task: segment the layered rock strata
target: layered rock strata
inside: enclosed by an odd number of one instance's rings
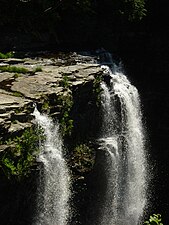
[[[3,144],[5,140],[14,136],[21,134],[25,128],[32,126],[33,116],[31,116],[31,111],[32,113],[34,103],[37,103],[41,109],[48,111],[51,115],[56,116],[60,113],[61,106],[58,105],[55,100],[60,96],[65,95],[68,90],[74,90],[85,85],[87,83],[93,82],[98,74],[102,74],[102,69],[99,64],[95,63],[94,58],[87,56],[80,56],[74,53],[68,57],[64,55],[62,59],[61,56],[47,58],[41,57],[37,58],[9,59],[1,59],[0,64],[0,126],[1,140],[0,151],[3,151],[7,146]],[[12,71],[7,71],[9,67]],[[22,69],[26,69],[26,72]]]

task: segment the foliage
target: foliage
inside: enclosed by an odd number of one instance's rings
[[[73,98],[70,92],[68,92],[64,94],[59,96],[58,100],[60,105],[62,105],[60,120],[60,124],[61,130],[63,136],[68,135],[70,136],[72,131],[73,125],[73,121],[70,117],[70,112],[73,105]]]
[[[70,86],[69,78],[67,74],[66,73],[62,73],[62,81],[61,79],[60,84],[63,88],[68,89]]]
[[[33,69],[32,73],[35,74],[37,72],[42,72],[42,68],[39,66],[37,66],[37,67]]]
[[[146,15],[146,11],[145,4],[146,0],[105,0],[104,4],[102,5],[101,6],[101,2],[103,2],[98,0],[100,10],[104,10],[103,13],[108,15],[109,17],[111,13],[112,14],[112,18],[117,19],[118,19],[118,16],[121,19],[132,21],[135,21],[140,20]]]
[[[146,15],[145,2],[144,0],[125,0],[126,6],[127,4],[128,14],[128,19],[132,21],[135,20],[140,20]]]
[[[24,74],[28,73],[32,75],[33,75],[37,72],[41,72],[42,70],[43,69],[39,66],[37,66],[37,67],[33,69],[33,71],[26,69],[28,68],[22,67],[11,66],[7,65],[9,66],[1,66],[0,68],[0,72],[6,72],[15,73],[14,76],[14,78],[18,78],[20,73]]]
[[[101,11],[106,15],[108,11],[111,16],[111,14],[116,16],[116,20],[120,16],[126,15],[129,20],[141,19],[145,16],[146,12],[145,5],[145,0],[105,0],[104,2],[100,0],[93,1],[91,0],[62,0],[64,1],[56,0],[40,0],[36,1],[32,0],[0,0],[0,13],[1,15],[0,26],[12,25],[16,25],[17,32],[21,30],[26,32],[31,31],[33,27],[33,33],[38,33],[37,31],[42,28],[46,28],[50,31],[55,28],[58,22],[66,20],[69,21],[70,18],[74,20],[80,15],[81,18],[85,18],[87,16],[91,14],[95,15],[99,15]],[[74,16],[74,18],[69,16]]]
[[[160,221],[162,221],[161,216],[160,214],[152,214],[154,215],[150,216],[149,220],[144,222],[144,224],[151,225],[162,225],[164,224]]]
[[[67,136],[66,135],[70,136],[73,128],[73,121],[70,117],[70,112],[72,108],[73,104],[73,98],[71,90],[68,88],[70,88],[70,84],[68,74],[66,73],[62,73],[62,80],[60,81],[60,85],[64,88],[64,92],[62,96],[61,94],[58,99],[58,103],[62,106],[61,110],[60,123],[61,131],[63,136]]]
[[[11,58],[15,55],[14,54],[13,52],[9,52],[5,53],[5,54],[0,52],[0,59],[4,59]]]
[[[45,111],[49,109],[50,107],[49,101],[45,100],[42,105],[42,111]]]
[[[23,97],[23,94],[19,92],[15,91],[14,93],[13,91],[13,95],[16,97]]]
[[[8,178],[10,178],[13,176],[17,179],[19,180],[24,177],[29,175],[31,171],[31,168],[34,162],[39,151],[38,143],[39,139],[39,137],[36,130],[32,128],[30,128],[25,130],[21,137],[17,137],[12,140],[9,140],[5,143],[10,146],[10,149],[2,154],[1,152],[1,155],[0,160],[1,164],[0,166]]]
[[[103,78],[102,75],[102,73],[98,74],[95,78],[95,79],[93,83],[93,91],[95,95],[96,101],[96,106],[99,107],[100,107],[101,101],[101,94],[102,90],[100,84]]]
[[[128,19],[131,20],[139,19],[140,20],[146,15],[145,2],[145,0],[106,0],[104,3],[106,7],[111,9],[113,13],[117,11],[123,14],[127,15]],[[66,0],[60,4],[60,10],[63,11],[67,11],[68,13],[73,12],[77,14],[84,14],[84,15],[88,13],[98,13],[97,10],[98,8],[103,6],[103,2],[98,0],[94,2],[91,0],[76,0],[68,1],[70,0]],[[47,0],[43,0],[43,4],[41,0],[41,2],[43,9],[46,10],[48,9],[49,14],[50,13],[58,8],[59,2],[54,3],[51,1]]]
[[[29,72],[29,70],[23,67],[9,66],[1,66],[0,68],[0,72],[4,72],[17,73],[23,73],[24,74]]]
[[[71,162],[72,168],[80,172],[86,172],[90,171],[93,167],[95,159],[95,153],[94,149],[90,147],[86,144],[81,144],[79,145],[78,145],[74,148],[72,153]]]
[[[17,78],[21,76],[20,74],[16,73],[15,73],[13,77],[16,79]]]

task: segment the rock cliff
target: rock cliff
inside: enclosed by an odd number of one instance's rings
[[[30,144],[31,140],[35,140],[32,131],[34,131],[34,118],[32,115],[35,103],[40,112],[46,113],[55,120],[59,120],[64,142],[66,159],[69,165],[72,176],[72,188],[74,192],[72,200],[76,213],[72,215],[74,221],[81,221],[86,223],[86,216],[83,212],[86,206],[92,204],[93,200],[85,196],[95,184],[90,181],[96,177],[99,183],[100,178],[103,174],[97,175],[94,166],[96,156],[95,147],[95,139],[99,136],[100,118],[99,106],[100,80],[103,74],[103,70],[95,57],[83,55],[79,55],[75,53],[52,55],[48,56],[45,52],[46,56],[24,58],[20,59],[11,58],[9,59],[1,59],[0,64],[0,163],[0,177],[1,181],[0,188],[0,205],[1,213],[0,218],[3,224],[16,225],[20,224],[25,225],[30,225],[35,211],[37,187],[37,181],[39,174],[40,167],[36,162],[36,158],[33,152],[37,146]],[[88,217],[92,216],[88,209]],[[29,152],[33,155],[30,158]],[[10,217],[6,216],[10,213]]]
[[[85,87],[85,84],[93,82],[98,75],[102,73],[100,65],[95,63],[94,58],[87,56],[80,56],[74,53],[67,55],[57,56],[49,58],[39,57],[40,58],[6,59],[1,59],[0,64],[0,122],[1,142],[22,133],[25,128],[33,126],[33,117],[30,115],[33,110],[33,104],[36,103],[41,111],[47,111],[50,115],[54,117],[59,115],[62,106],[57,101],[58,96],[66,95],[67,92],[79,89],[81,87]],[[1,151],[8,147],[4,144],[0,146]]]

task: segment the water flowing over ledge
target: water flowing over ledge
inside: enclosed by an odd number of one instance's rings
[[[68,170],[64,159],[62,138],[60,137],[58,123],[54,124],[52,120],[46,115],[39,113],[36,108],[34,111],[35,120],[39,127],[44,131],[45,141],[40,144],[40,153],[37,159],[40,170],[40,176],[35,178],[38,179],[38,189],[36,205],[36,216],[34,218],[34,225],[65,225],[69,224],[112,225],[138,225],[142,216],[146,202],[146,165],[144,131],[142,124],[142,117],[140,107],[140,102],[137,89],[130,83],[119,67],[115,66],[110,54],[103,51],[98,64],[85,62],[85,64],[79,62],[75,65],[60,66],[51,61],[47,67],[42,64],[43,70],[31,76],[23,75],[14,79],[12,74],[7,73],[3,74],[2,79],[5,89],[1,94],[2,104],[2,126],[5,135],[10,130],[13,135],[14,128],[25,123],[30,128],[33,124],[33,116],[29,116],[33,109],[32,103],[36,101],[38,106],[39,111],[46,112],[54,119],[59,119],[61,103],[57,101],[60,96],[64,95],[68,87],[72,90],[73,104],[72,114],[74,122],[74,134],[69,139],[69,144],[64,140],[67,147],[68,154],[72,153],[73,147],[89,144],[88,149],[95,147],[94,151],[102,160],[102,168],[92,166],[88,172],[78,172],[74,182],[73,190],[76,196],[73,200],[78,213],[71,219],[70,214],[74,214],[73,209],[70,209],[70,179]],[[96,104],[96,99],[93,93],[94,88],[93,83],[97,81],[98,93],[100,91],[99,87],[100,81],[98,77],[104,80],[101,84],[102,93],[101,98],[101,106]],[[9,94],[4,91],[8,88],[10,83],[10,91],[19,90],[22,94],[20,97]],[[67,88],[61,86],[65,77],[69,79]],[[12,118],[14,122],[6,125],[5,121],[9,121],[5,118]],[[99,148],[96,142],[100,133]],[[77,143],[76,136],[80,137],[81,143]],[[10,112],[16,109],[16,115]],[[100,64],[105,64],[110,66],[104,66],[100,67]],[[101,215],[98,213],[101,207]],[[72,170],[77,169],[70,166]],[[24,224],[31,224],[32,221]],[[35,207],[31,207],[34,212]],[[80,192],[76,195],[75,191]],[[17,110],[22,108],[21,112]],[[22,125],[22,129],[26,128]],[[34,200],[32,204],[34,206]]]
[[[39,126],[43,129],[45,137],[45,141],[43,145],[40,144],[40,149],[41,151],[39,155],[38,160],[42,164],[42,168],[39,180],[39,184],[37,196],[37,211],[35,220],[34,225],[66,225],[68,221],[69,211],[69,206],[68,202],[70,197],[70,179],[68,169],[65,162],[63,155],[63,144],[59,132],[59,125],[53,123],[51,119],[46,115],[41,115],[35,107],[33,114],[35,116],[35,120]]]
[[[109,84],[102,82],[101,86],[103,90],[102,95],[102,105],[103,121],[101,138],[99,139],[100,145],[100,149],[106,151],[107,162],[105,162],[107,169],[107,188],[103,210],[100,220],[100,224],[105,225],[138,225],[141,218],[147,201],[146,197],[146,164],[145,141],[139,95],[137,89],[132,85],[124,74],[116,67],[111,71],[108,67],[104,66],[105,72],[109,74],[111,78]]]

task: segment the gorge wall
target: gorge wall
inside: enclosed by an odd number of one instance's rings
[[[95,140],[99,133],[100,121],[99,104],[100,80],[103,75],[103,70],[100,65],[96,63],[97,57],[92,57],[84,55],[79,55],[74,52],[69,54],[64,54],[47,57],[14,59],[14,58],[1,60],[0,67],[0,121],[1,143],[0,148],[1,168],[0,172],[1,182],[0,186],[1,196],[0,194],[1,221],[5,224],[13,225],[24,224],[30,225],[35,214],[36,202],[36,195],[38,188],[37,179],[40,172],[40,167],[35,160],[37,152],[38,144],[36,137],[34,117],[32,114],[35,103],[41,113],[48,113],[54,120],[59,120],[62,134],[64,138],[64,154],[72,174],[72,190],[74,190],[72,197],[72,202],[74,210],[72,210],[73,224],[78,224],[81,222],[85,224],[92,220],[93,214],[90,210],[92,209],[93,201],[97,202],[97,197],[92,200],[93,196],[97,196],[104,187],[100,182],[103,177],[103,172],[98,174],[96,168],[93,169],[96,156],[95,149]],[[90,193],[97,182],[96,195]],[[35,145],[30,144],[34,141]],[[97,210],[93,212],[98,214]],[[25,152],[28,151],[30,155]]]
[[[63,130],[66,122],[67,124],[65,139],[65,146],[70,146],[70,151],[74,152],[77,143],[85,148],[88,153],[90,149],[95,149],[95,143],[92,141],[98,136],[99,128],[99,112],[96,104],[99,91],[97,84],[103,71],[98,64],[95,64],[95,59],[97,60],[99,56],[91,57],[86,54],[80,56],[73,53],[74,54],[52,55],[48,57],[13,59],[1,60],[0,67],[10,66],[23,67],[27,69],[26,74],[15,72],[1,72],[0,81],[0,93],[1,103],[0,108],[1,116],[0,120],[1,138],[1,156],[4,151],[9,151],[9,142],[6,146],[6,140],[12,137],[21,136],[25,128],[34,126],[32,114],[34,108],[33,103],[37,103],[38,109],[42,112],[47,112],[54,118],[60,119],[63,123]],[[158,54],[158,48],[154,48],[149,45],[133,58],[133,54],[138,49],[132,50],[131,46],[138,46],[138,39],[135,44],[131,43],[125,47],[129,51],[121,51],[120,55],[125,65],[125,69],[131,80],[133,80],[140,93],[144,108],[145,123],[148,129],[148,137],[150,145],[150,167],[153,167],[154,178],[152,180],[152,188],[150,191],[153,197],[150,212],[158,212],[162,214],[165,222],[167,219],[168,200],[166,196],[168,192],[168,188],[166,182],[168,171],[168,151],[165,150],[168,143],[168,84],[167,54]],[[74,179],[74,187],[75,192],[73,201],[76,202],[75,208],[76,214],[73,215],[75,225],[80,221],[86,224],[90,221],[92,221],[93,215],[99,213],[99,207],[98,196],[105,191],[104,185],[98,185],[100,180],[104,182],[104,178],[105,169],[101,162],[104,158],[103,154],[95,155],[95,151],[92,150],[90,156],[90,163],[86,166],[87,159],[83,165],[76,164],[77,160],[82,157],[79,153],[74,159],[70,154],[66,153],[68,159],[71,159],[71,163]],[[26,224],[30,225],[35,205],[35,193],[37,188],[36,177],[39,171],[35,169],[37,165],[33,165],[33,172],[29,179],[25,178],[21,181],[16,180],[14,175],[11,179],[7,179],[8,174],[4,175],[3,169],[1,166],[1,176],[2,182],[0,186],[1,192],[1,218],[4,223],[11,225]],[[69,115],[68,120],[63,118],[64,112],[64,106]],[[97,211],[91,210],[93,205],[93,201],[98,204]],[[70,137],[68,134],[71,129],[72,119],[74,122],[74,128]],[[93,162],[96,156],[98,159],[93,169]],[[58,98],[65,95],[69,101],[65,103],[65,98]],[[144,52],[148,53],[142,59]],[[151,37],[148,43],[151,44]],[[72,107],[72,97],[74,102]],[[87,143],[88,148],[84,147]],[[152,60],[149,61],[150,55]],[[91,190],[95,190],[93,194]],[[8,215],[10,211],[10,218]],[[157,46],[158,42],[154,45]]]

